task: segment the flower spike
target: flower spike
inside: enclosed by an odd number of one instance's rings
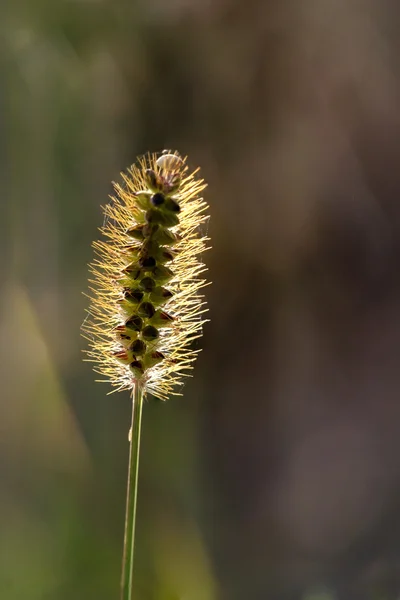
[[[170,394],[176,394],[175,386],[182,383],[182,378],[191,368],[198,352],[192,349],[192,341],[201,336],[205,303],[199,292],[207,283],[201,276],[205,269],[199,258],[207,248],[208,238],[201,234],[201,226],[208,220],[206,203],[200,195],[207,185],[197,177],[198,169],[189,174],[186,160],[176,152],[166,151],[160,154],[146,154],[122,176],[125,185],[113,184],[116,194],[111,203],[104,207],[106,221],[101,231],[106,239],[92,243],[97,256],[90,266],[92,276],[91,305],[82,329],[90,344],[88,359],[96,363],[95,370],[106,378],[118,390],[133,390],[136,386],[162,400],[166,400]]]

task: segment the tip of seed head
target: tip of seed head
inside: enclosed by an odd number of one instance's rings
[[[165,170],[170,171],[176,170],[182,167],[184,163],[181,157],[176,154],[173,154],[168,151],[164,151],[161,156],[157,159],[156,164],[161,168]]]

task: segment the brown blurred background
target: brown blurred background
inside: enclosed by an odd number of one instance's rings
[[[178,148],[207,179],[213,250],[206,256],[213,285],[207,292],[212,323],[207,325],[194,378],[187,383],[183,396],[165,404],[151,400],[145,406],[139,502],[135,589],[139,600],[396,600],[400,594],[400,117],[399,4],[391,0],[2,0],[0,15],[0,171],[2,194],[0,228],[1,267],[0,420],[0,600],[107,600],[118,597],[122,545],[130,406],[128,394],[107,396],[108,386],[97,384],[89,365],[82,362],[80,328],[86,309],[87,266],[112,181],[142,152]]]

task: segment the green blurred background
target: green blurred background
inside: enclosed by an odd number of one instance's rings
[[[183,397],[162,403],[150,399],[145,407],[139,496],[135,591],[137,600],[395,600],[400,595],[400,277],[400,122],[399,5],[393,0],[1,0],[0,15],[1,316],[0,321],[0,600],[107,600],[118,597],[122,549],[130,406],[128,394],[107,396],[108,386],[97,384],[89,365],[82,362],[80,327],[85,315],[88,264],[112,182],[142,152],[174,148],[187,155],[208,182],[213,250],[206,257],[213,286],[206,291],[211,312],[194,378],[186,384]]]

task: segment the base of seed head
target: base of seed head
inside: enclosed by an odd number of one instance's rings
[[[146,392],[165,400],[182,381],[185,370],[189,370],[196,357],[191,343],[201,335],[204,303],[198,292],[207,283],[198,276],[205,270],[198,257],[206,248],[207,239],[201,235],[199,226],[207,220],[205,213],[207,206],[200,195],[205,186],[204,182],[196,177],[197,171],[189,174],[185,159],[175,152],[165,151],[160,155],[145,155],[123,175],[125,186],[115,184],[116,196],[113,203],[105,208],[107,220],[103,230],[107,241],[95,243],[97,259],[92,268],[97,286],[94,290],[89,318],[83,327],[91,342],[90,358],[97,363],[97,369],[118,389],[131,389],[139,383]]]

